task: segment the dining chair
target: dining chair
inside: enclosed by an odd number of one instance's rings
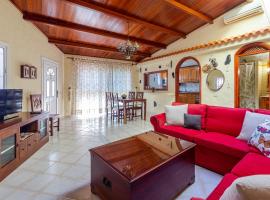
[[[133,118],[134,114],[134,109],[135,103],[133,102],[129,102],[131,103],[127,103],[129,104],[127,105],[130,110],[131,108],[132,116]],[[130,91],[128,94],[128,99],[135,99],[136,95],[136,92]]]
[[[113,104],[111,117],[113,121],[116,117],[119,123],[121,119],[124,119],[124,109],[123,104],[120,100],[118,94],[119,93],[116,93],[112,95],[113,99]],[[132,116],[132,109],[127,106],[126,109],[127,118],[130,120]]]
[[[143,102],[136,102],[133,109],[134,113],[134,117],[141,117],[142,120],[143,116]],[[136,99],[143,99],[144,95],[144,92],[136,92]],[[140,115],[137,115],[137,111],[140,110]]]

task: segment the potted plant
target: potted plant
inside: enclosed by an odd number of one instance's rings
[[[122,99],[126,99],[127,97],[127,95],[126,94],[122,94],[121,97]]]

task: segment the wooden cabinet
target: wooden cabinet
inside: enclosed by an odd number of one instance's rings
[[[7,176],[28,158],[36,152],[40,148],[49,141],[48,126],[48,114],[46,113],[39,114],[21,113],[20,117],[8,120],[0,123],[0,152],[1,150],[0,159],[0,181],[4,179]]]
[[[269,109],[270,108],[269,105],[269,97],[260,97],[259,102],[259,108],[262,109]]]
[[[197,66],[194,66],[190,67],[185,67],[179,68],[179,82],[177,86],[176,84],[176,88],[180,89],[176,92],[179,94],[176,94],[176,101],[184,103],[188,103],[192,104],[196,103],[200,103],[200,68]]]
[[[200,100],[199,93],[187,93],[181,94],[181,92],[178,96],[178,101],[184,103],[192,104],[199,103]]]
[[[199,68],[197,67],[186,67],[184,68],[180,68],[179,71],[179,83],[196,82],[200,82],[200,75]]]

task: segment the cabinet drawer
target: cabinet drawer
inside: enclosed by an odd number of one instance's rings
[[[27,144],[27,140],[22,140],[21,142],[20,140],[20,145],[19,150],[20,158],[24,158],[27,154],[27,149],[28,145]]]
[[[33,135],[33,142],[34,144],[38,144],[40,138],[38,133],[37,133]]]
[[[30,151],[31,151],[34,146],[35,142],[34,144],[34,135],[33,135],[27,138],[27,150]]]

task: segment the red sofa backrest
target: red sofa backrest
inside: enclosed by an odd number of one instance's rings
[[[270,110],[262,109],[255,109],[254,112],[262,114],[270,115]]]
[[[240,133],[247,109],[237,108],[230,108],[214,106],[207,106],[206,127],[206,131],[209,132],[218,132],[230,135],[235,137],[239,135]]]
[[[201,128],[204,129],[205,129],[206,125],[206,117],[207,109],[207,105],[203,104],[188,104],[188,114],[197,115],[201,115]],[[183,105],[183,103],[175,102],[173,102],[172,105]]]

